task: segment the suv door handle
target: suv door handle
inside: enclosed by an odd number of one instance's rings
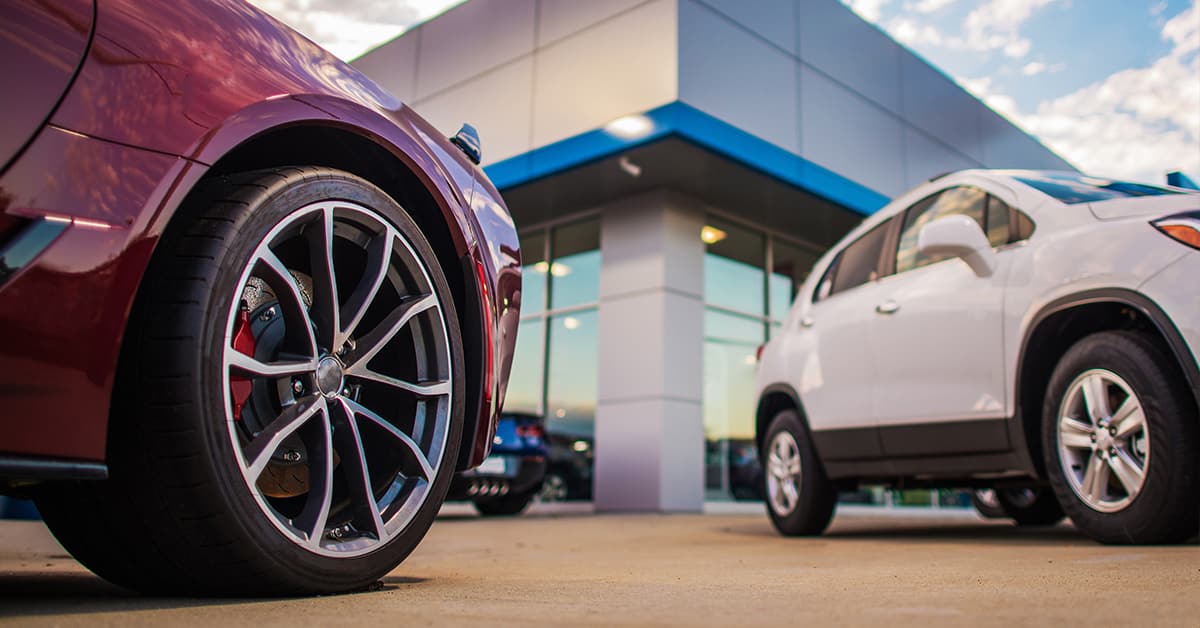
[[[810,317],[804,317],[800,322],[801,327],[806,328],[811,328],[815,324],[815,320]]]
[[[895,301],[890,299],[876,306],[875,311],[880,314],[891,315],[898,311],[900,308],[899,304]]]

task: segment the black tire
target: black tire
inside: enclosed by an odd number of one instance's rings
[[[515,516],[523,512],[533,500],[538,491],[534,490],[520,493],[515,493],[500,497],[475,501],[474,506],[480,514],[487,517],[504,516]]]
[[[1043,429],[1044,459],[1053,490],[1067,515],[1080,531],[1099,542],[1113,544],[1153,544],[1182,542],[1195,535],[1200,525],[1200,443],[1196,405],[1171,355],[1145,334],[1128,331],[1101,332],[1084,338],[1068,350],[1054,370],[1043,406]],[[1098,373],[1115,375],[1125,383],[1139,402],[1146,429],[1143,433],[1145,455],[1140,490],[1130,493],[1118,478],[1095,483],[1105,494],[1118,493],[1107,512],[1101,500],[1090,506],[1074,485],[1082,481],[1068,478],[1064,465],[1079,473],[1082,467],[1060,452],[1059,412],[1075,384],[1082,392],[1086,378]],[[1119,393],[1106,384],[1103,388],[1105,404],[1119,403]],[[1090,452],[1081,444],[1076,446],[1091,464],[1100,453]],[[1104,466],[1110,456],[1102,456],[1097,465],[1107,478],[1112,465]],[[1091,421],[1089,411],[1083,414],[1085,421]],[[1108,440],[1100,434],[1100,443]]]
[[[763,493],[768,514],[775,528],[782,534],[788,536],[816,536],[822,534],[828,526],[835,511],[837,494],[820,461],[806,427],[795,410],[783,410],[774,416],[763,442],[761,457],[763,461]],[[776,471],[787,472],[781,467],[775,468],[775,447],[783,447],[789,458],[793,452],[799,458],[798,481],[783,478]],[[785,483],[796,488],[793,500],[782,487]],[[782,499],[775,499],[784,490]]]
[[[981,516],[991,519],[996,519],[1007,518],[1008,516],[1000,502],[995,489],[978,489],[971,492],[972,503]]]
[[[401,562],[421,541],[445,498],[462,438],[464,385],[461,332],[448,283],[429,244],[414,221],[383,191],[351,174],[327,168],[289,167],[224,176],[202,182],[181,208],[155,251],[131,315],[116,380],[107,452],[110,478],[100,483],[51,486],[37,496],[38,505],[53,533],[80,562],[117,585],[149,593],[255,596],[327,593],[365,589]],[[412,402],[439,416],[434,438],[445,435],[440,458],[423,458],[425,478],[412,468],[421,443],[401,453],[400,441],[379,438],[386,428],[362,419],[349,404],[351,374],[334,383],[308,374],[311,389],[295,396],[291,408],[321,407],[280,438],[306,439],[313,429],[324,434],[322,458],[311,445],[305,468],[329,473],[305,482],[314,493],[319,481],[329,497],[312,512],[311,550],[292,538],[267,512],[263,475],[252,479],[235,444],[257,389],[239,405],[224,398],[230,383],[228,333],[245,323],[244,282],[269,232],[297,209],[331,199],[369,209],[390,242],[383,273],[344,332],[348,338],[358,323],[382,328],[400,308],[374,299],[408,299],[396,262],[426,269],[420,284],[441,307],[424,306],[369,344],[379,353],[338,353],[348,374],[353,361],[401,362],[407,345],[395,343],[436,329],[438,364],[447,366],[433,405],[422,399]],[[401,520],[392,510],[385,515],[397,528],[372,537],[349,526],[362,520],[365,495],[379,495],[381,484],[422,496]],[[290,329],[311,329],[312,364],[325,364],[317,339],[315,312],[290,319],[284,298],[273,295]],[[339,267],[329,272],[335,285],[350,282],[345,301],[352,302],[367,280],[365,273]],[[400,460],[394,467],[368,466],[370,474],[357,473],[345,447],[353,435],[364,465]],[[329,251],[347,251],[345,224],[327,227]],[[365,548],[341,555],[324,544],[341,542],[343,532]],[[367,406],[372,384],[362,384],[354,395]],[[307,296],[312,312],[319,288],[315,278]],[[271,468],[281,447],[260,458]],[[292,223],[304,239],[310,224]],[[269,376],[245,376],[255,386]],[[374,328],[356,339],[363,346]],[[307,496],[298,520],[310,510]],[[399,410],[385,421],[403,420]],[[412,348],[414,356],[434,349]],[[289,264],[290,281],[300,283]],[[268,433],[269,425],[248,438]]]
[[[1048,526],[1057,524],[1063,519],[1064,513],[1053,491],[1045,488],[1015,489],[1006,488],[996,490],[996,497],[1004,517],[1011,518],[1018,526]]]

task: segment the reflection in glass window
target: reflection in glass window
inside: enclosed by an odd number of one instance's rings
[[[965,215],[975,220],[981,229],[986,229],[984,218],[984,211],[987,195],[979,189],[967,186],[949,188],[933,198],[921,202],[909,209],[906,214],[899,242],[895,272],[900,273],[940,261],[946,259],[946,256],[932,256],[920,253],[917,248],[920,229],[929,223],[940,218],[956,215]]]
[[[544,320],[541,316],[521,321],[519,326],[517,339],[504,406],[505,411],[536,414],[540,412],[542,399],[544,352]]]
[[[880,260],[890,227],[896,218],[892,218],[878,225],[842,250],[832,274],[832,283],[830,295],[839,293],[877,279]]]
[[[545,257],[545,233],[540,231],[534,234],[522,235],[520,241],[522,260],[522,298],[521,311],[522,315],[530,314],[544,310],[547,279],[549,267]]]
[[[601,253],[599,249],[600,229],[599,219],[591,219],[553,229],[551,253],[552,259],[545,271],[550,275],[551,289],[551,310],[598,302]]]
[[[595,309],[550,317],[546,397],[547,427],[549,431],[565,435],[590,437],[593,433],[597,390],[598,341],[598,315]]]
[[[769,284],[770,308],[769,317],[775,320],[785,319],[799,289],[807,277],[818,257],[815,253],[798,247],[775,240],[772,244],[773,266]]]
[[[703,411],[706,446],[706,488],[717,491],[712,497],[725,497],[738,494],[739,490],[748,488],[738,474],[756,463],[753,449],[754,435],[754,381],[756,364],[755,355],[757,346],[764,341],[765,325],[762,321],[710,309],[705,312]]]
[[[1009,206],[997,198],[989,195],[988,202],[986,235],[991,246],[998,247],[1008,243],[1010,239],[1010,233]]]
[[[726,308],[750,313],[763,314],[765,306],[765,236],[737,225],[711,218],[701,235],[707,246],[704,261],[704,298],[706,303]]]

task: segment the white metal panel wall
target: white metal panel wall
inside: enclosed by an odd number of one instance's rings
[[[618,117],[646,111],[678,99],[677,17],[675,0],[657,0],[597,22],[583,30],[538,50],[536,55],[532,145],[538,147],[597,128]]]
[[[415,99],[422,100],[458,83],[534,51],[535,0],[474,0],[458,6],[422,26],[422,33],[419,39],[418,66]]]
[[[746,0],[698,0],[747,30],[754,33],[789,53],[797,54],[797,38],[796,21],[797,3],[793,0],[756,0],[747,2]]]
[[[411,101],[415,96],[415,90],[417,67],[417,53],[421,29],[417,28],[394,40],[372,50],[353,62],[356,68],[374,80],[382,87],[403,101]]]
[[[537,44],[540,48],[641,4],[644,4],[650,0],[538,0],[538,21]]]
[[[533,55],[528,55],[475,78],[440,92],[432,97],[413,103],[414,108],[447,136],[455,133],[462,123],[469,122],[480,132],[485,163],[493,163],[531,150],[531,121],[530,110],[532,106],[534,66]]]
[[[903,125],[894,115],[858,94],[805,65],[801,71],[801,133],[802,155],[806,158],[888,196],[898,195],[907,189],[904,174]]]
[[[750,32],[709,7],[690,0],[683,0],[679,5],[680,41],[679,96],[681,100],[748,132],[794,153],[800,153],[798,106],[797,63],[791,55]]]
[[[899,72],[901,56],[906,54],[898,44],[834,0],[802,1],[798,2],[799,57],[807,64],[898,115],[902,115]]]

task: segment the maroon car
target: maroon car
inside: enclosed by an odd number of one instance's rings
[[[519,306],[519,247],[510,214],[478,166],[478,141],[469,127],[451,141],[361,74],[248,4],[230,0],[7,0],[0,4],[0,79],[5,87],[0,160],[0,493],[33,497],[53,533],[83,564],[116,583],[139,590],[242,595],[330,592],[366,587],[398,564],[420,541],[437,513],[454,473],[479,465],[487,456],[510,365]]]

